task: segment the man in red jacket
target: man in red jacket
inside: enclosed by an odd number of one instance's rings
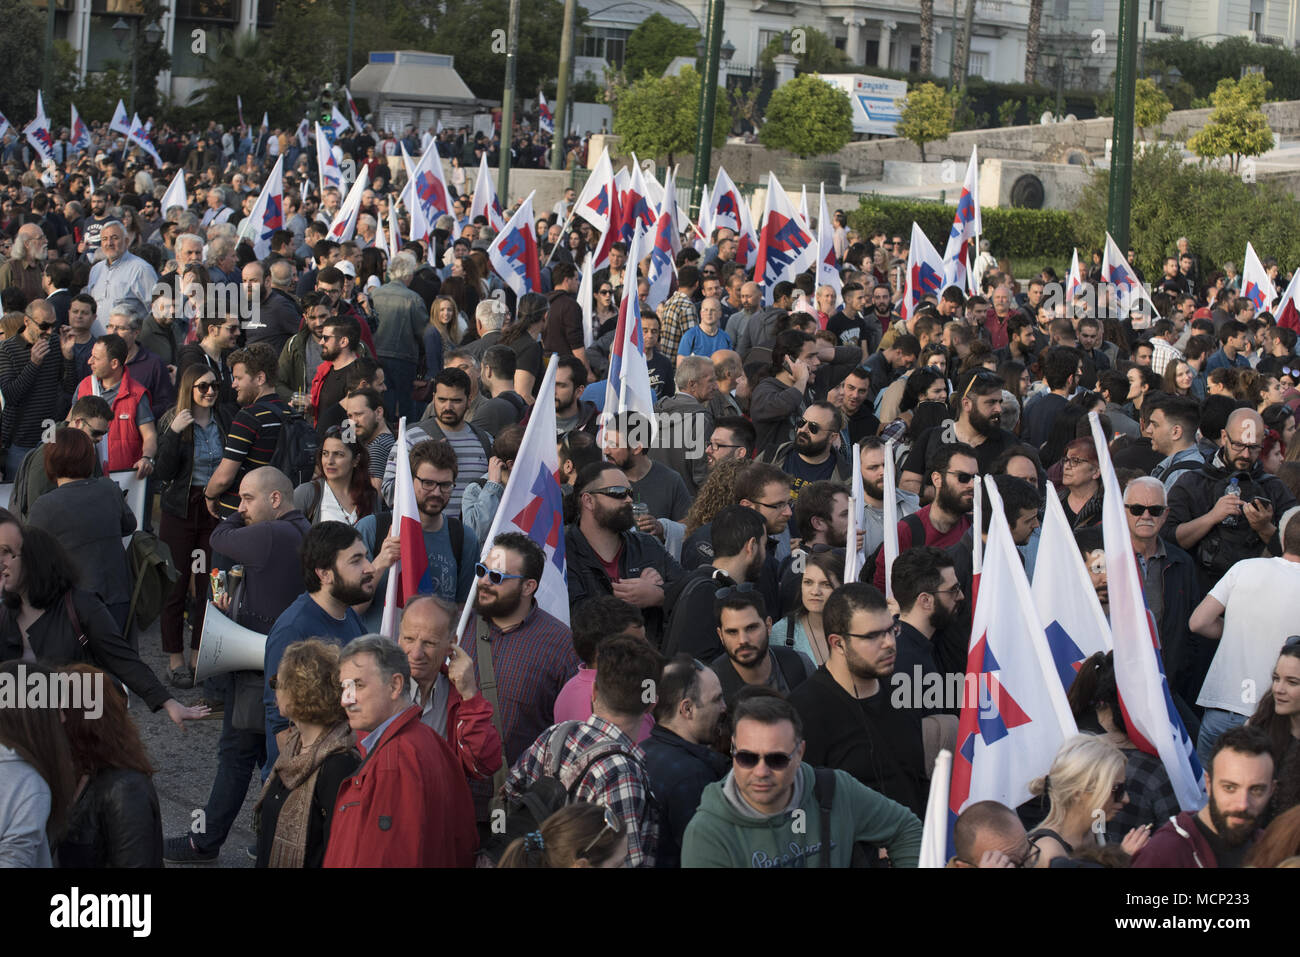
[[[367,635],[350,641],[339,656],[343,703],[363,757],[362,765],[339,789],[324,862],[324,867],[471,867],[478,842],[471,794],[459,762],[439,735],[420,721],[421,709],[410,703],[410,669],[406,656],[393,640],[379,635]]]
[[[411,673],[410,689],[413,702],[421,708],[421,721],[440,734],[457,756],[468,779],[489,779],[503,764],[502,741],[493,723],[493,708],[477,688],[473,660],[454,640],[453,628],[458,616],[454,605],[437,596],[421,595],[409,600],[402,613],[398,642],[407,657]]]
[[[1241,726],[1227,731],[1217,739],[1206,774],[1209,796],[1208,803],[1196,813],[1182,812],[1156,831],[1145,846],[1135,856],[1131,866],[1142,868],[1180,867],[1185,868],[1242,868],[1253,845],[1262,833],[1256,823],[1267,807],[1275,786],[1274,763],[1269,736],[1259,727]]]

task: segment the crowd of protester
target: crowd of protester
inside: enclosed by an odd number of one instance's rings
[[[343,142],[351,168],[376,162],[353,240],[325,239],[341,195],[317,190],[313,156],[288,135],[234,135],[213,125],[202,135],[160,130],[161,176],[98,129],[96,147],[44,168],[4,153],[0,452],[12,495],[0,518],[0,676],[75,674],[104,679],[106,706],[97,721],[57,707],[0,709],[0,865],[121,867],[215,862],[255,780],[258,866],[747,867],[916,866],[935,756],[955,741],[958,704],[899,706],[893,677],[961,677],[971,636],[972,543],[990,527],[973,527],[974,483],[994,475],[1018,552],[1032,577],[1045,495],[1057,494],[1100,603],[1107,605],[1101,472],[1088,413],[1100,413],[1171,692],[1206,769],[1206,806],[1180,809],[1164,767],[1129,736],[1110,655],[1084,661],[1068,697],[1078,727],[1019,809],[979,800],[957,818],[951,867],[1294,866],[1300,849],[1300,647],[1286,597],[1300,588],[1300,390],[1296,335],[1241,295],[1235,270],[1201,273],[1196,254],[1180,240],[1151,293],[1155,312],[1114,317],[1103,294],[1066,301],[1051,269],[1019,282],[984,243],[974,267],[981,294],[950,287],[899,318],[908,248],[899,234],[859,235],[835,214],[839,292],[803,273],[763,294],[725,227],[679,253],[672,296],[640,307],[655,407],[701,441],[651,442],[636,412],[600,419],[620,302],[647,294],[646,270],[617,242],[593,279],[593,328],[584,330],[577,270],[601,238],[572,212],[573,190],[536,222],[544,289],[517,298],[488,265],[489,224],[473,218],[464,170],[500,145],[462,129],[402,140],[451,160],[454,210],[393,256],[374,242],[405,175],[387,177],[394,138],[366,133]],[[489,534],[552,356],[570,620],[547,614],[536,598],[548,557],[526,534]],[[202,831],[164,836],[151,763],[121,690],[177,722],[215,718],[223,723]],[[392,514],[401,456],[408,464],[429,566],[391,634],[382,634],[386,581],[402,553]],[[263,666],[194,681],[213,568],[227,574],[214,608],[266,640]],[[140,660],[136,548],[155,531],[175,570],[158,602],[163,679]],[[238,230],[276,156],[285,154],[284,224],[260,262]],[[899,519],[892,602],[883,597],[887,471]],[[132,472],[148,489],[143,516],[127,507],[110,473]],[[189,206],[159,210],[174,168],[185,169]],[[859,580],[844,581],[846,547],[867,556]],[[864,500],[850,494],[857,447]],[[850,543],[850,509],[864,516]]]

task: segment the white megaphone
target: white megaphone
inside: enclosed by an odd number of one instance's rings
[[[258,671],[263,669],[266,640],[267,636],[237,624],[220,612],[213,603],[208,601],[206,609],[198,656],[195,666],[195,684],[214,675],[243,670]]]

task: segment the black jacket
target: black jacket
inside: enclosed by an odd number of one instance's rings
[[[789,699],[802,718],[807,746],[803,760],[810,765],[847,771],[864,784],[923,816],[928,793],[919,713],[891,707],[892,688],[888,679],[881,680],[878,694],[865,702],[856,700],[843,689],[823,666],[790,694]]]
[[[194,440],[192,427],[179,435],[169,427],[176,413],[174,408],[163,415],[158,424],[158,446],[153,476],[164,486],[159,500],[163,511],[181,519],[187,518],[190,505],[189,496],[194,468]],[[228,410],[219,404],[213,410],[223,442],[228,432],[231,420]]]
[[[585,599],[613,594],[612,584],[598,556],[575,522],[565,528],[568,593],[571,607],[576,608]],[[632,530],[621,532],[622,546],[618,559],[619,579],[638,578],[644,568],[653,568],[662,576],[666,596],[684,573],[680,565],[654,537]],[[642,609],[648,641],[657,648],[660,644],[664,631],[664,606],[654,606]]]
[[[685,829],[697,810],[704,788],[723,778],[730,767],[730,763],[725,756],[707,746],[688,741],[661,725],[655,725],[647,739],[640,746],[644,754],[644,763],[660,812],[660,830],[656,868],[676,868],[680,866],[681,847]]]
[[[97,596],[75,587],[72,591],[72,607],[81,629],[76,631],[64,597],[60,597],[33,623],[28,632],[28,640],[38,660],[54,666],[70,663],[88,663],[102,669],[123,683],[156,712],[172,695],[122,636],[112,616]],[[22,637],[13,611],[0,606],[0,661],[23,657]],[[84,634],[85,644],[79,642],[79,634]]]
[[[63,868],[162,868],[163,838],[159,800],[150,777],[137,770],[106,768],[92,776],[72,810],[68,832],[57,850],[57,865]]]
[[[1215,644],[1193,634],[1188,627],[1189,617],[1205,595],[1197,574],[1195,564],[1190,554],[1175,544],[1165,542],[1167,559],[1163,572],[1163,606],[1158,626],[1158,633],[1167,678],[1171,689],[1185,701],[1195,702]],[[1198,661],[1204,649],[1211,652],[1203,663]]]

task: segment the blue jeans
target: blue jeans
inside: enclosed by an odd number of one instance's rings
[[[5,480],[11,484],[15,481],[19,469],[25,457],[35,447],[24,447],[11,445],[6,453],[4,463]]]
[[[1203,769],[1208,772],[1210,768],[1210,758],[1218,738],[1227,731],[1245,724],[1247,716],[1215,708],[1206,708],[1201,721],[1200,731],[1197,741],[1197,756]]]
[[[405,416],[408,420],[408,425],[414,425],[414,404],[412,395],[417,366],[414,360],[387,358],[381,358],[379,362],[385,373],[386,381],[386,404],[396,408],[398,418]]]
[[[223,844],[241,809],[247,795],[250,777],[266,759],[265,734],[234,729],[232,724],[234,707],[234,676],[230,673],[216,677],[213,681],[223,684],[225,691],[225,706],[218,755],[218,767],[205,810],[205,832],[191,834],[194,845],[201,853],[216,850]]]

